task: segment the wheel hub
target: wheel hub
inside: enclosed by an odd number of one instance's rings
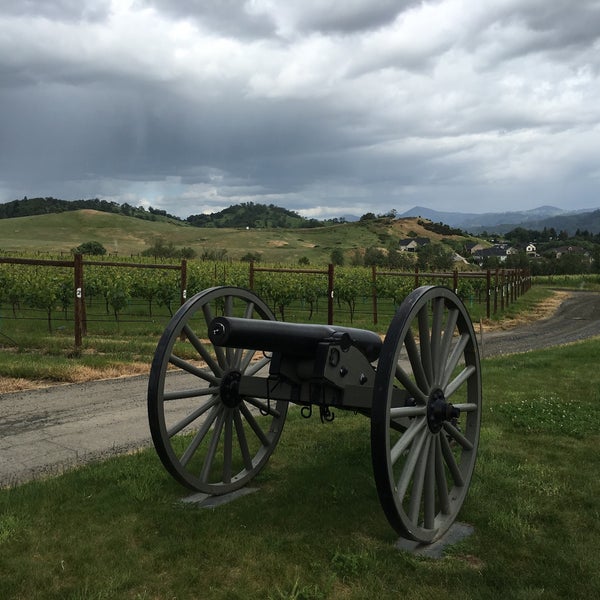
[[[456,408],[450,403],[446,402],[444,394],[441,389],[436,389],[430,394],[427,406],[427,417],[429,429],[433,433],[438,433],[442,428],[444,422],[457,419],[460,415],[460,410]]]
[[[220,396],[223,403],[230,408],[234,408],[242,402],[242,397],[239,393],[239,385],[241,378],[241,372],[233,370],[226,373],[223,377],[220,384]]]

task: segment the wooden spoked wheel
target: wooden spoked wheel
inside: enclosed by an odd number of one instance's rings
[[[213,495],[229,493],[247,484],[263,467],[277,445],[285,420],[288,404],[249,397],[243,397],[231,392],[241,375],[267,377],[270,358],[253,350],[215,347],[208,338],[208,325],[217,315],[274,320],[274,315],[265,303],[248,290],[232,287],[216,287],[205,290],[188,300],[172,318],[158,343],[151,368],[148,387],[148,414],[153,443],[164,466],[175,479],[191,489]]]
[[[479,437],[481,414],[481,377],[477,342],[469,315],[461,300],[449,289],[436,286],[424,286],[410,293],[399,308],[390,325],[383,345],[377,368],[371,415],[371,438],[373,469],[380,502],[390,523],[401,537],[429,544],[442,536],[454,522],[467,494],[475,464]]]

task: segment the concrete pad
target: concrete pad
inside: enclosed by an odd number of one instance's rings
[[[236,499],[255,492],[258,491],[258,488],[253,488],[245,487],[230,493],[221,495],[212,495],[201,493],[197,493],[181,499],[181,502],[187,504],[195,504],[202,508],[212,508],[229,503]]]
[[[463,523],[455,522],[441,538],[431,544],[425,544],[401,538],[394,544],[397,549],[409,552],[418,556],[423,556],[438,559],[443,558],[444,551],[447,547],[457,543],[473,534],[474,528],[470,525]]]

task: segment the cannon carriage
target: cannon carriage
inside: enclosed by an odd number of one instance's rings
[[[332,420],[334,410],[350,410],[370,418],[372,467],[379,499],[389,523],[401,537],[427,544],[439,539],[455,520],[467,494],[476,461],[481,415],[481,377],[477,344],[471,320],[463,303],[450,289],[437,286],[423,286],[409,294],[395,313],[383,340],[372,331],[332,325],[299,324],[276,321],[270,307],[252,292],[235,286],[206,289],[187,301],[172,318],[158,343],[148,382],[148,411],[151,434],[157,453],[168,472],[185,487],[212,495],[226,494],[247,485],[264,467],[279,441],[290,402],[299,406],[306,417],[316,408],[323,421]]]

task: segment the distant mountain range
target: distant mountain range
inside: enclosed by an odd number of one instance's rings
[[[550,206],[542,206],[531,210],[493,213],[468,213],[436,211],[425,207],[417,206],[397,216],[401,218],[410,217],[419,217],[436,222],[440,222],[473,234],[478,234],[483,232],[503,234],[518,227],[540,231],[546,228],[553,228],[558,232],[565,230],[572,236],[577,230],[586,231],[595,234],[600,232],[600,209],[589,211],[582,210],[568,211]]]

